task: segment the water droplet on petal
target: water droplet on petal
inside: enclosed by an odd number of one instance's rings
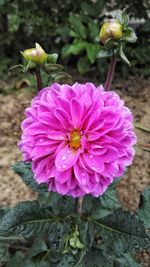
[[[70,154],[70,150],[67,150],[67,154]]]
[[[66,163],[65,165],[64,163],[62,167],[65,169],[67,167]]]
[[[88,157],[92,159],[93,157],[93,155],[91,155]]]
[[[85,175],[85,173],[83,171],[81,175],[84,177]]]
[[[65,154],[62,158],[62,160],[67,160],[65,159],[67,158]]]

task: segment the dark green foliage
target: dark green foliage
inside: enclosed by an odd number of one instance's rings
[[[1,210],[0,214],[1,219],[0,228],[0,253],[1,261],[4,265],[7,261],[7,267],[17,266],[24,267],[28,266],[37,267],[45,266],[60,267],[77,267],[92,266],[99,267],[103,266],[107,267],[116,266],[120,267],[127,266],[140,266],[134,259],[131,253],[143,248],[150,249],[150,236],[146,233],[144,225],[149,228],[149,207],[150,191],[147,187],[141,197],[141,203],[136,215],[122,209],[116,195],[116,183],[109,187],[105,194],[97,199],[90,196],[85,196],[83,204],[83,214],[81,217],[75,213],[75,199],[68,197],[63,197],[55,193],[51,193],[45,192],[45,187],[38,187],[33,178],[30,163],[19,162],[13,168],[32,189],[39,192],[37,201],[28,201],[20,203],[13,208],[6,210]],[[11,242],[12,246],[19,242],[23,242],[24,249],[12,256],[8,251],[8,247],[6,244]]]
[[[144,221],[144,223],[145,227],[149,229],[150,232],[150,187],[146,187],[144,191],[141,196],[141,200],[140,202],[139,209],[137,211],[138,216]]]
[[[40,184],[39,186],[33,178],[33,174],[31,168],[31,162],[26,162],[26,163],[21,161],[19,162],[17,162],[12,168],[14,171],[15,172],[22,178],[23,182],[27,185],[34,191],[41,191],[39,192],[43,191],[47,192],[47,185],[45,184]]]
[[[144,248],[150,247],[150,237],[146,234],[143,223],[138,217],[133,214],[132,215],[128,212],[121,209],[117,209],[119,210],[115,210],[115,212],[100,220],[91,220],[95,225],[96,226],[98,235],[102,238],[102,244],[100,244],[100,248],[101,246],[106,254],[107,255],[119,255],[122,253],[124,253],[132,251],[141,247]]]
[[[7,246],[5,245],[6,244],[1,242],[0,245],[0,263],[3,264],[7,262],[9,258],[9,255]]]
[[[137,215],[121,209],[120,204],[117,198],[116,193],[115,184],[113,184],[101,198],[94,198],[89,196],[85,197],[83,204],[83,215],[79,217],[74,211],[75,200],[69,197],[62,197],[55,193],[45,193],[41,188],[37,201],[31,201],[23,202],[5,212],[1,212],[0,236],[1,244],[0,248],[1,261],[7,262],[6,267],[26,267],[30,266],[35,267],[68,267],[104,267],[122,267],[126,266],[137,267],[141,266],[134,260],[132,253],[143,248],[150,249],[150,236],[145,232],[144,222],[148,227],[148,219],[149,205],[150,189],[146,189],[142,196],[142,201],[139,209]],[[18,242],[22,242],[22,248],[13,255],[9,253],[7,243],[11,243],[13,248]]]
[[[125,254],[124,252],[120,258],[116,259],[115,263],[116,265],[114,266],[119,267],[140,267],[140,266],[142,267],[141,264],[137,263],[137,262],[134,258],[131,253],[127,253]]]
[[[49,231],[50,229],[49,225],[50,225],[54,224],[52,223],[58,220],[58,219],[51,216],[51,211],[47,209],[44,209],[40,208],[36,201],[30,202],[29,201],[20,203],[15,207],[10,209],[8,213],[4,215],[2,222],[0,226],[0,235],[3,236],[20,235],[24,237],[25,238],[29,238],[35,236],[39,236]]]

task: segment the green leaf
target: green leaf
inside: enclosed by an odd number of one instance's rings
[[[3,6],[5,4],[5,0],[0,0],[0,6]]]
[[[121,43],[119,50],[119,54],[121,58],[124,62],[130,66],[131,66],[131,65],[128,59],[124,53],[123,49],[123,45]]]
[[[72,255],[66,254],[65,254],[61,261],[57,264],[57,267],[74,267],[76,266],[72,264],[74,264],[74,259]]]
[[[43,67],[44,71],[49,74],[49,73],[53,73],[58,72],[63,70],[63,66],[58,64],[45,64]]]
[[[70,32],[70,28],[67,26],[62,26],[62,28],[59,24],[59,26],[56,30],[56,32],[57,34],[62,36],[63,39],[65,37],[63,36],[68,37]]]
[[[50,266],[48,261],[39,260],[39,259],[36,261],[34,261],[34,267],[49,267]]]
[[[36,239],[35,239],[33,244],[26,254],[25,257],[25,259],[31,259],[36,256],[40,254],[41,252],[45,252],[48,251],[48,248],[44,240],[40,238]]]
[[[79,16],[75,15],[70,15],[69,17],[69,21],[72,28],[75,32],[76,34],[77,32],[78,37],[83,39],[86,38],[86,29],[84,25],[82,23],[82,21],[81,21]]]
[[[38,196],[37,201],[40,207],[51,207],[51,208],[55,214],[56,210],[56,209],[58,205],[58,202],[59,200],[62,201],[63,196],[59,195],[58,193],[52,192],[45,192],[43,193],[39,193]]]
[[[90,4],[86,2],[86,1],[82,3],[81,7],[82,9],[82,13],[83,11],[85,15],[86,13],[86,15],[94,17],[94,19],[98,18],[98,16],[103,12],[101,11],[105,8],[106,4],[106,1],[102,0],[97,0],[97,1],[92,3],[92,1]]]
[[[123,40],[131,43],[135,43],[137,41],[137,37],[134,30],[132,28],[128,27],[127,28],[123,33],[122,41]]]
[[[115,254],[119,256],[123,253],[125,253],[133,251],[137,249],[148,248],[150,247],[150,235],[149,237],[147,233],[146,235],[145,229],[143,223],[140,219],[140,218],[135,215],[121,209],[118,209],[113,213],[102,219],[98,220],[94,220],[93,218],[89,217],[89,221],[94,223],[97,228],[97,234],[99,234],[99,238],[102,239],[99,246],[104,251],[105,255],[110,255],[110,256]]]
[[[92,64],[94,63],[97,57],[98,53],[100,49],[100,46],[97,44],[90,43],[86,43],[85,48],[87,52],[87,55],[89,59]]]
[[[90,33],[90,37],[91,35],[92,40],[96,40],[95,39],[98,35],[100,30],[98,24],[92,21],[92,22],[89,23],[88,26]]]
[[[8,248],[4,243],[0,242],[0,264],[3,264],[7,262],[9,258]]]
[[[18,258],[18,261],[15,266],[22,267],[36,267],[33,262],[27,259],[28,260],[19,260]],[[11,264],[11,266],[12,266],[12,265]]]
[[[85,51],[85,47],[86,43],[82,41],[78,40],[80,41],[77,41],[74,43],[70,45],[65,45],[62,50],[62,57],[64,58],[68,56],[73,54],[74,55],[79,55],[84,49]]]
[[[23,69],[23,65],[19,64],[17,65],[15,65],[11,67],[10,66],[10,70],[22,69],[21,70]]]
[[[109,260],[108,257],[105,257],[102,252],[101,250],[94,248],[87,252],[87,254],[85,256],[83,261],[84,263],[83,267],[85,266],[88,267],[112,267],[114,266],[112,260]]]
[[[19,252],[17,251],[14,256],[10,258],[10,259],[7,263],[6,267],[34,267],[34,264],[29,260],[25,260],[24,262],[23,257],[23,256],[21,252],[19,250]]]
[[[50,208],[50,209],[54,215],[59,215],[57,214],[66,215],[73,213],[74,213],[75,199],[71,197],[59,195],[60,194],[52,192],[49,192],[45,193],[41,193],[39,194],[37,199],[38,205],[42,208]]]
[[[84,2],[81,4],[82,12],[84,12],[84,14],[92,16],[95,16],[96,15],[96,11],[94,7],[90,4],[86,3],[88,2]]]
[[[84,267],[84,265],[82,265],[82,261],[85,254],[85,252],[83,255],[83,250],[79,250],[81,251],[77,254],[75,255],[74,256],[71,252],[64,255],[59,262],[60,263],[56,263],[56,265],[54,264],[55,265],[51,265],[49,266],[60,267]]]
[[[89,71],[90,67],[90,63],[88,58],[86,57],[80,57],[77,63],[77,67],[79,72],[82,74],[83,74]]]
[[[146,187],[144,191],[141,196],[141,200],[140,202],[139,209],[137,211],[138,216],[141,218],[142,221],[143,219],[145,227],[150,229],[150,187]]]
[[[105,49],[110,51],[113,52],[113,49],[117,47],[118,47],[118,42],[115,40],[110,38],[105,42],[104,47]]]
[[[56,74],[54,74],[54,82],[60,82],[61,80],[61,82],[65,80],[68,80],[69,79],[70,81],[71,77],[68,73],[64,72],[59,72]]]
[[[119,19],[119,21],[125,28],[129,23],[129,16],[127,15],[125,9],[124,11],[120,10],[121,11],[117,11],[117,13],[115,17],[118,21]]]
[[[58,54],[56,53],[52,53],[54,54],[47,54],[47,63],[56,64],[58,58]]]
[[[13,208],[11,208],[9,212],[5,214],[2,220],[2,222],[0,226],[0,235],[3,236],[9,237],[11,235],[19,235],[23,237],[24,238],[39,237],[50,231],[53,224],[53,222],[57,221],[58,219],[52,215],[50,210],[45,208],[45,209],[40,208],[37,202],[36,201],[30,202],[31,201],[28,201],[20,203]]]
[[[103,48],[101,48],[97,56],[99,58],[104,58],[111,57],[113,55],[113,51],[111,50],[107,50]]]
[[[100,196],[100,197],[93,200],[93,205],[91,214],[92,218],[97,219],[103,218],[110,214],[117,209],[121,207],[121,205],[118,200],[116,193],[116,190],[115,185],[112,184],[103,195],[104,196]]]
[[[33,191],[42,192],[46,192],[48,191],[47,186],[46,184],[42,184],[38,185],[34,179],[33,177],[33,173],[31,169],[31,162],[25,162],[21,161],[12,166],[12,168],[14,171],[16,173],[21,177],[24,183],[30,187]]]
[[[48,243],[50,250],[50,252],[49,257],[52,262],[55,262],[59,260],[59,259],[62,255],[62,253],[65,254],[64,252],[64,248],[66,248],[66,238],[70,235],[71,229],[70,222],[65,220],[62,222],[57,222],[53,223],[53,228],[52,226],[51,230],[48,235]],[[63,252],[58,256],[58,251],[59,251]],[[55,249],[55,254],[54,251],[54,247]],[[57,255],[56,253],[57,251]]]
[[[116,266],[121,267],[126,267],[124,266],[131,267],[139,267],[142,265],[138,263],[137,262],[134,258],[132,254],[131,256],[131,253],[125,253],[121,255],[123,256],[121,257],[116,259],[115,261],[116,265],[114,266],[118,267]]]
[[[79,227],[80,237],[81,241],[85,246],[88,250],[90,249],[93,243],[95,233],[94,230],[95,232],[94,225],[92,223],[88,222],[86,222],[82,221]]]

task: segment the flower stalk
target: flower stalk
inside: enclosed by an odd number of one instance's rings
[[[42,88],[42,81],[40,67],[41,66],[37,67],[35,71],[35,75],[37,83],[37,92],[39,92]]]
[[[113,55],[110,60],[110,62],[107,75],[105,86],[105,90],[108,91],[110,90],[114,74],[117,61],[117,60],[116,56]]]
[[[81,216],[83,211],[82,210],[83,201],[84,197],[78,197],[80,198],[76,198],[75,210],[77,214]]]

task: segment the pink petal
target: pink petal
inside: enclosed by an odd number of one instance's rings
[[[65,128],[63,129],[67,129],[67,130],[71,128],[72,129],[70,118],[66,111],[60,108],[57,108],[54,112],[55,117],[59,120],[60,124]]]
[[[75,176],[79,183],[80,184],[84,186],[88,184],[89,180],[89,176],[87,172],[83,169],[80,167],[78,163],[76,163],[73,168],[74,170],[74,172]]]
[[[67,137],[65,133],[60,131],[50,131],[49,133],[48,131],[47,137],[53,140],[67,140]]]
[[[71,101],[70,106],[71,115],[73,122],[73,124],[75,129],[80,128],[81,124],[81,122],[83,114],[83,107],[74,97]]]
[[[83,154],[86,163],[92,170],[97,172],[100,173],[104,170],[104,164],[102,159],[101,161],[101,157],[97,156],[94,156],[88,153],[84,153],[84,156]]]
[[[67,181],[71,176],[71,172],[72,172],[71,168],[66,171],[60,172],[58,172],[57,170],[55,178],[60,184],[63,183],[67,182]]]
[[[104,147],[96,143],[91,143],[89,147],[88,151],[90,154],[100,156],[107,152],[107,149]]]
[[[64,184],[60,184],[56,179],[55,184],[56,190],[59,194],[66,195],[68,193],[69,189],[66,183]]]
[[[67,170],[73,166],[76,162],[78,159],[80,152],[79,148],[77,151],[76,151],[72,149],[67,145],[66,146],[66,147],[62,149],[57,153],[55,161],[55,165],[58,171],[62,172]]]
[[[104,154],[101,155],[101,160],[104,162],[111,162],[118,158],[118,152],[116,148],[111,146],[107,146],[109,145],[105,146],[107,150]]]

